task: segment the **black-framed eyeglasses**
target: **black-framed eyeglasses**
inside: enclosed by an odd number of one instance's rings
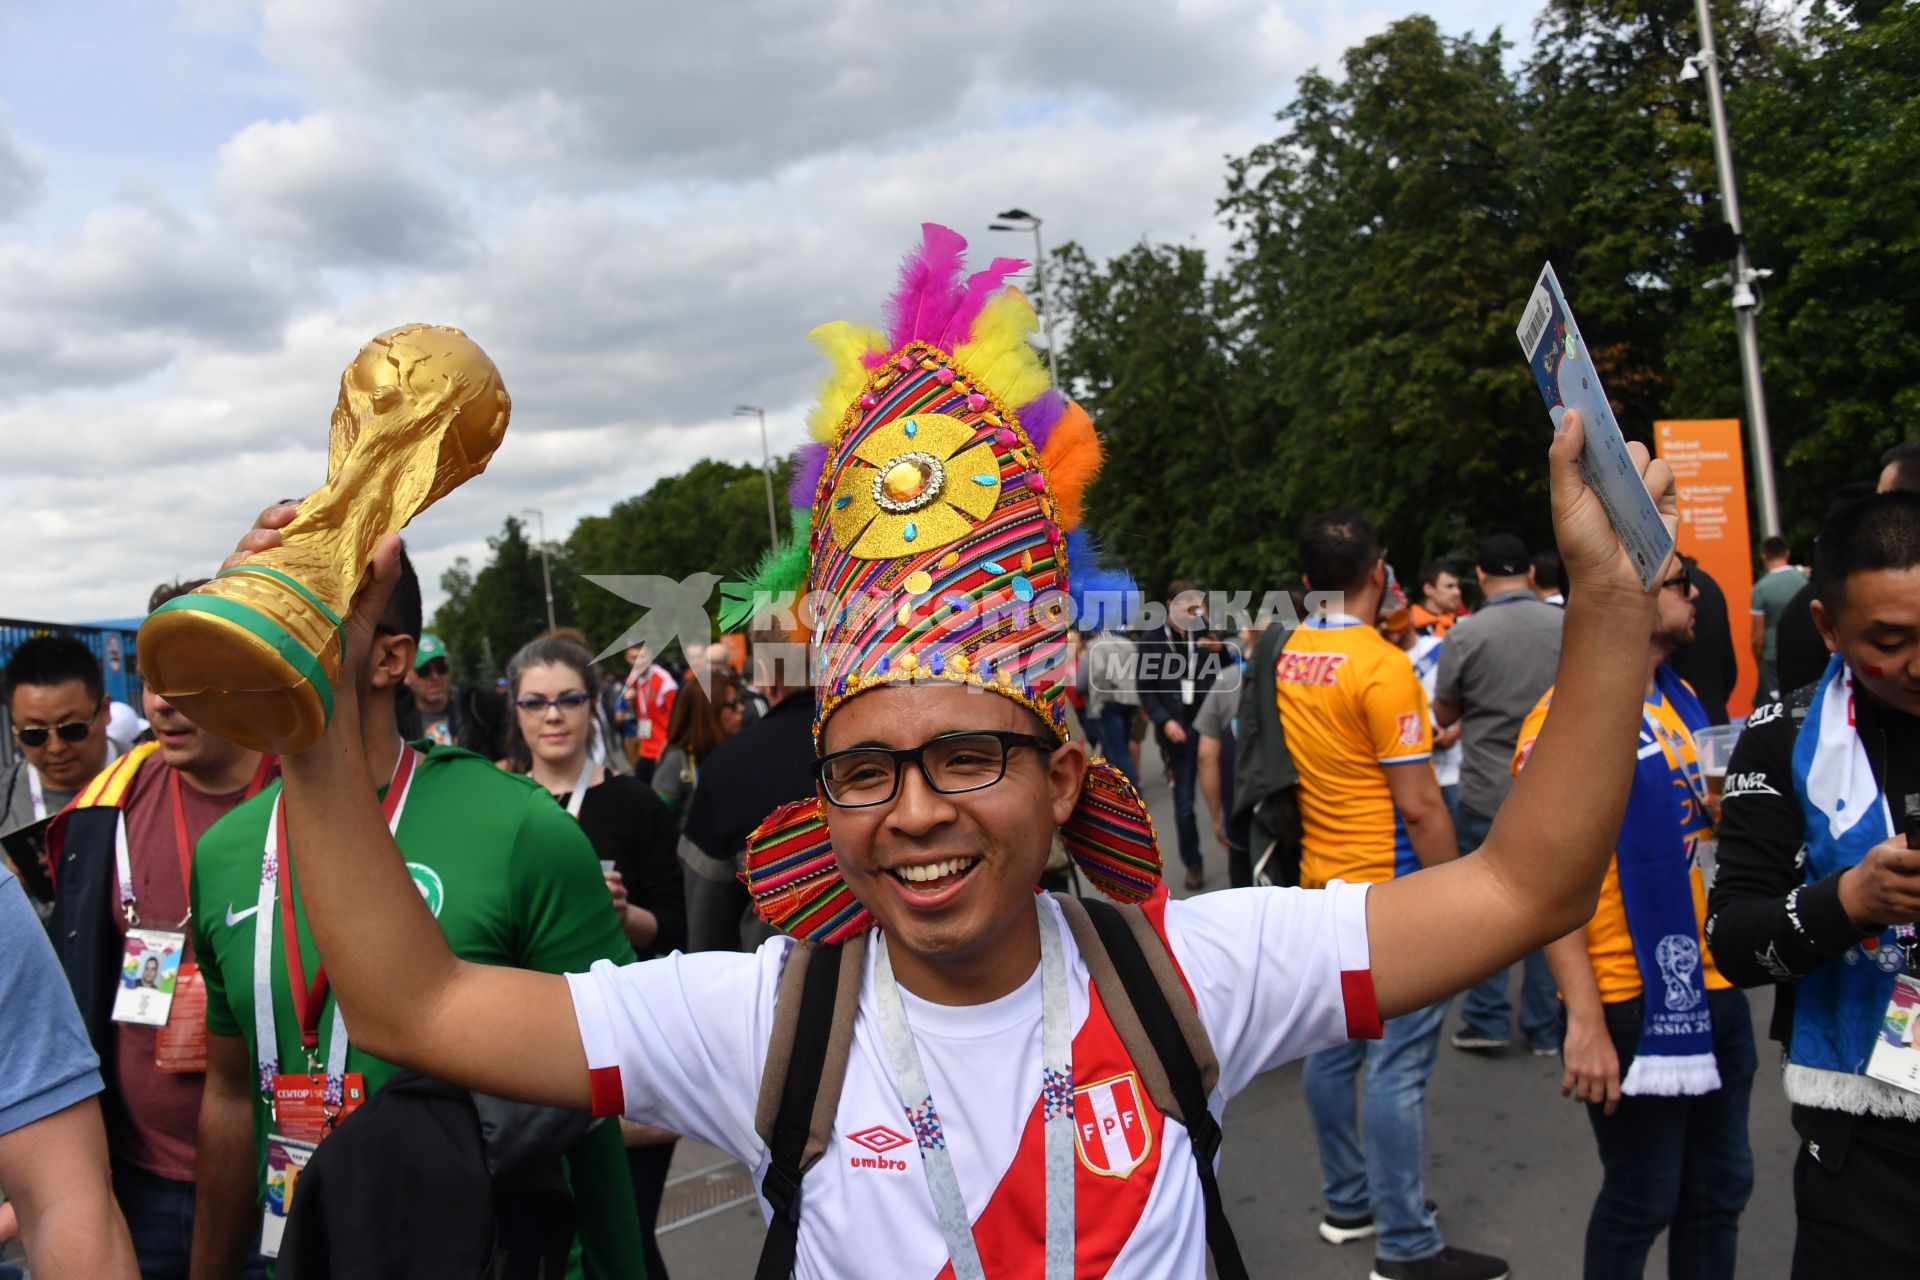
[[[1683,595],[1691,595],[1693,580],[1690,570],[1686,568],[1682,568],[1679,573],[1662,581],[1660,585],[1661,589],[1679,586]]]
[[[1010,751],[1025,746],[1049,753],[1055,749],[1055,742],[1033,735],[1008,731],[964,731],[936,736],[917,747],[902,749],[863,747],[835,753],[814,761],[813,770],[831,803],[844,808],[868,807],[888,803],[897,793],[903,764],[917,765],[930,788],[939,794],[959,794],[983,789],[1000,782],[1005,774]]]
[[[589,704],[593,696],[583,691],[575,691],[564,694],[552,699],[531,695],[517,698],[515,704],[520,711],[543,716],[550,708],[558,708],[565,712],[576,710]]]
[[[71,744],[77,744],[85,741],[91,732],[92,719],[84,721],[64,722],[50,727],[40,726],[21,727],[16,725],[13,730],[14,736],[22,746],[37,749],[45,745],[51,735],[57,735],[61,741]]]

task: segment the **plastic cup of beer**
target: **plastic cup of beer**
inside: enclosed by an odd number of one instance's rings
[[[1717,823],[1728,764],[1743,726],[1741,722],[1721,726],[1710,726],[1696,731],[1693,735],[1698,763],[1706,782],[1710,807]]]

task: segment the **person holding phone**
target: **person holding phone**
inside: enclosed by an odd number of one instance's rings
[[[1920,1199],[1920,1094],[1868,1074],[1873,1047],[1897,986],[1915,978],[1915,920],[1920,918],[1920,851],[1911,846],[1920,815],[1920,494],[1895,492],[1867,497],[1828,516],[1815,549],[1813,615],[1831,657],[1821,678],[1755,709],[1732,754],[1722,799],[1717,873],[1711,893],[1707,938],[1720,972],[1742,987],[1777,984],[1772,1034],[1788,1051],[1783,1081],[1801,1146],[1794,1177],[1797,1235],[1791,1274],[1796,1280],[1912,1269],[1914,1255],[1909,1226]]]

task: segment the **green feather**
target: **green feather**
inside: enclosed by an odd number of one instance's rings
[[[811,512],[808,508],[793,508],[790,539],[764,554],[748,580],[742,583],[728,582],[722,584],[722,599],[717,618],[723,632],[744,630],[752,622],[756,600],[778,599],[782,594],[804,590],[808,574]]]

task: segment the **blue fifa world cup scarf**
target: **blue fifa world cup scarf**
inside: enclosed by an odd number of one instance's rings
[[[1857,944],[1799,981],[1786,1082],[1789,1099],[1803,1105],[1920,1120],[1920,1097],[1863,1076],[1903,959],[1890,928],[1870,947]],[[1796,740],[1792,757],[1792,780],[1805,822],[1807,882],[1814,882],[1859,863],[1868,851],[1893,835],[1891,816],[1854,721],[1854,692],[1850,673],[1836,654],[1821,679]]]
[[[1705,788],[1697,765],[1681,750],[1684,746],[1649,709],[1644,711],[1638,758],[1616,855],[1619,882],[1629,931],[1644,987],[1644,1011],[1637,1053],[1620,1088],[1624,1095],[1684,1096],[1706,1094],[1722,1086],[1714,1055],[1712,1025],[1703,979],[1703,961],[1692,886],[1695,865],[1687,828],[1701,820]],[[1663,663],[1655,674],[1656,696],[1667,700],[1690,736],[1709,722],[1704,710],[1684,682]]]

